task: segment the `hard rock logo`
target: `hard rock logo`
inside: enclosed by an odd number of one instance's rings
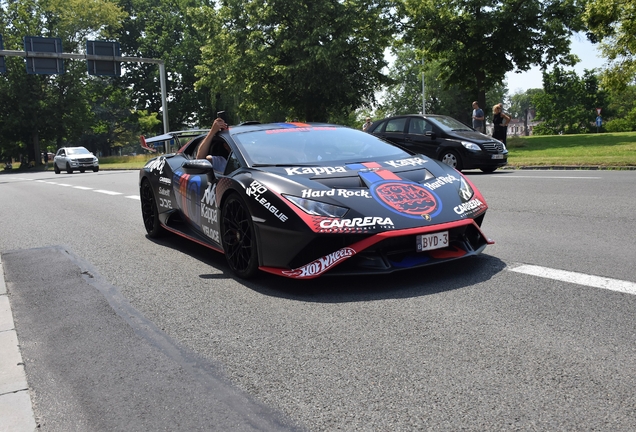
[[[399,213],[423,217],[427,220],[426,216],[436,211],[438,207],[437,201],[434,195],[428,190],[419,184],[400,182],[385,182],[378,185],[375,189],[375,194],[380,201],[390,208]]]

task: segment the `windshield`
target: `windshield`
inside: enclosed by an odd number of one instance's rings
[[[457,120],[451,117],[443,116],[438,117],[428,117],[427,119],[438,126],[445,131],[473,131],[473,129],[464,124]]]
[[[302,165],[322,164],[328,162],[340,162],[351,163],[368,161],[387,158],[402,158],[410,156],[408,153],[368,133],[345,127],[305,125],[301,127],[289,124],[281,124],[281,128],[246,132],[233,135],[236,141],[245,157],[251,165],[283,165],[287,164]]]
[[[86,148],[82,147],[77,147],[79,148],[68,148],[67,150],[67,154],[71,155],[86,154],[90,154],[90,153]]]

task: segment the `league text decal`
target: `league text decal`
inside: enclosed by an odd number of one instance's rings
[[[254,197],[254,199],[273,214],[277,218],[284,223],[289,217],[284,214],[267,200],[267,199],[261,196],[269,191],[263,184],[256,180],[253,180],[251,184],[246,188],[246,195]]]

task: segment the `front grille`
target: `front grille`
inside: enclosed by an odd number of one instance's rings
[[[497,141],[488,141],[490,142],[482,143],[482,145],[487,152],[494,153],[499,153],[503,152],[503,145],[501,142]]]

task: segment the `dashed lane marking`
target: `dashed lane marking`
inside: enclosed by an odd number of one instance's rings
[[[576,272],[554,269],[539,266],[523,264],[508,270],[525,274],[540,277],[571,283],[619,292],[636,295],[636,283],[628,281],[590,275]]]
[[[118,192],[111,191],[105,190],[94,190],[94,192],[110,195],[122,195],[122,193]]]

